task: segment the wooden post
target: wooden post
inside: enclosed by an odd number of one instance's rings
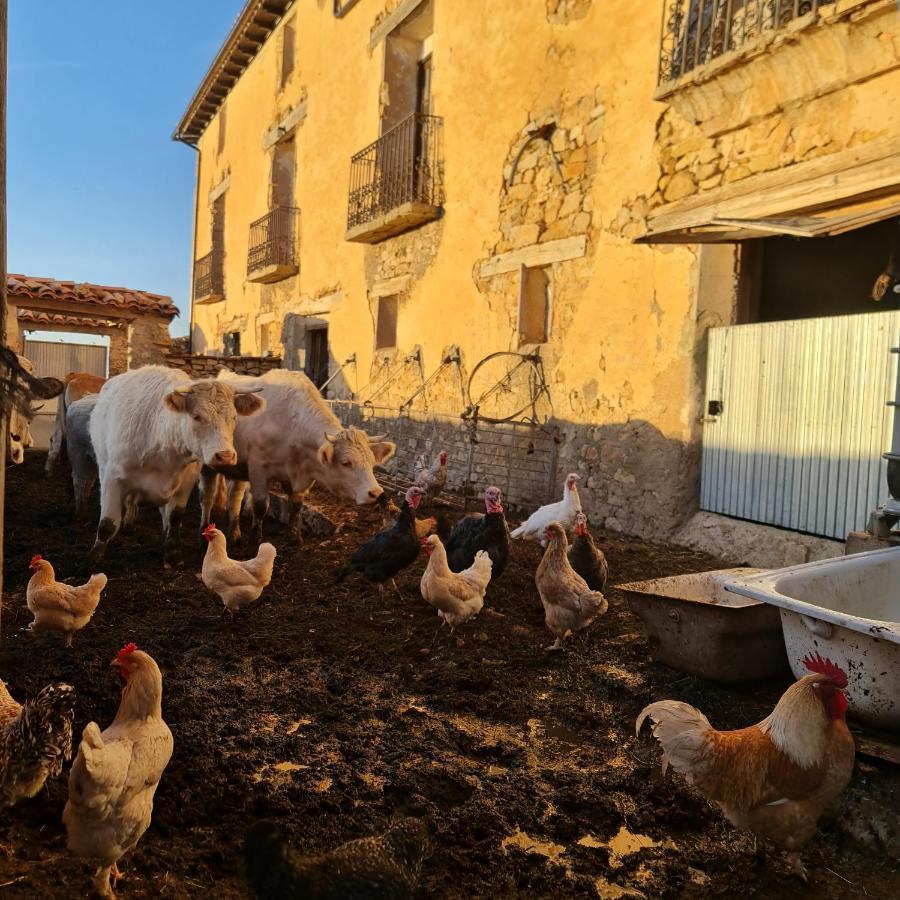
[[[7,306],[7,239],[6,196],[6,127],[7,105],[7,36],[8,0],[0,0],[0,343],[6,344]],[[6,430],[7,424],[4,420],[0,426],[0,596],[2,598],[4,553],[4,522]],[[2,614],[2,604],[0,604],[0,614]]]

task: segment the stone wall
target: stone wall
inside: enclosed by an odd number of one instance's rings
[[[128,360],[127,367],[131,369],[146,365],[163,364],[171,348],[171,337],[168,329],[169,321],[157,316],[139,316],[128,326]],[[112,347],[111,349],[110,367],[112,368]]]
[[[220,370],[224,368],[241,375],[259,376],[272,369],[281,367],[282,360],[278,357],[257,357],[251,356],[231,357],[211,356],[195,354],[171,354],[166,357],[166,364],[170,367],[180,369],[195,379],[206,378],[215,378]]]
[[[898,71],[897,4],[883,0],[863,1],[837,5],[818,22],[808,15],[781,29],[767,32],[753,45],[739,53],[731,52],[697,68],[661,96],[668,105],[658,124],[657,141],[660,175],[650,206],[674,202],[764,172],[775,170],[858,146],[898,132],[900,115],[884,98],[896,95],[900,82]]]

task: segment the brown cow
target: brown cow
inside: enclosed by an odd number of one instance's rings
[[[66,387],[58,402],[56,419],[50,441],[48,455],[46,463],[46,472],[48,476],[52,476],[59,457],[65,447],[66,415],[67,410],[70,405],[86,396],[98,393],[107,379],[92,374],[72,372],[67,375],[64,380]]]

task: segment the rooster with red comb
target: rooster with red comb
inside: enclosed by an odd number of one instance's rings
[[[653,723],[652,733],[663,748],[663,772],[670,765],[708,800],[716,803],[733,826],[769,840],[786,851],[793,871],[806,881],[806,872],[798,852],[814,836],[820,818],[834,805],[850,781],[856,749],[845,720],[847,675],[839,666],[817,654],[807,656],[803,661],[809,673],[787,689],[769,716],[757,724],[737,731],[716,731],[701,712],[685,703],[668,699],[649,704],[635,722],[638,733],[647,718]]]

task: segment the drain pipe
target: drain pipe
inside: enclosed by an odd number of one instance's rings
[[[196,252],[196,244],[199,214],[200,178],[200,161],[201,155],[199,147],[180,137],[174,139],[196,151],[194,208],[193,213],[193,235],[191,253],[191,273],[189,293],[189,337],[188,347],[189,355],[193,355],[193,344],[194,268],[194,260]]]
[[[333,14],[336,19],[342,19],[360,0],[345,0],[345,3],[340,0],[333,0]]]

